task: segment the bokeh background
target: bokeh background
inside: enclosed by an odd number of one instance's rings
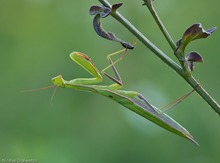
[[[99,4],[98,0],[87,1],[73,0],[0,0],[0,51],[1,55],[0,64],[1,81],[0,106],[0,162],[4,162],[4,159],[34,159],[41,163],[51,162],[56,163],[64,162],[79,163],[146,162],[211,163],[220,163],[219,151],[220,147],[220,117],[195,93],[179,105],[167,112],[171,116],[189,130],[194,137],[199,142],[200,147],[157,126],[130,111],[117,103],[99,95],[68,89],[58,89],[51,103],[52,89],[34,92],[21,93],[22,90],[39,88],[51,85],[51,78],[60,74],[67,80],[79,77],[90,77],[88,73],[69,59],[69,53],[73,51],[80,51],[89,55],[100,70],[109,64],[106,59],[106,55],[122,48],[119,44],[102,39],[95,34],[92,24],[93,17],[88,14],[89,6]],[[159,107],[191,90],[189,86],[172,70],[138,41],[135,50],[129,51],[125,59],[116,65],[122,77],[125,90],[136,90],[142,93],[150,102]],[[193,23],[201,22],[205,29],[220,25],[219,17],[220,13],[219,6],[220,2],[216,0],[203,1],[193,0],[180,1],[172,0],[155,0],[154,4],[165,25],[176,42],[184,31]],[[220,33],[218,29],[212,36],[207,39],[195,41],[188,46],[187,51],[199,51],[205,60],[204,64],[197,64],[194,74],[206,90],[220,103],[219,49]],[[146,7],[142,6],[142,1],[132,1],[121,0],[124,4],[119,11],[126,17],[154,43],[176,61],[172,51],[156,25]],[[120,38],[130,42],[134,41],[135,37],[131,34],[118,22],[111,18],[101,20],[104,28],[113,32]],[[103,84],[110,84],[109,79],[105,78]],[[116,3],[116,0],[111,0],[110,3]]]

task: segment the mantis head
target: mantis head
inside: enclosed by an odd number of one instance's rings
[[[58,76],[57,76],[51,79],[51,82],[56,86],[64,88],[65,86],[65,82],[61,75],[60,75]]]

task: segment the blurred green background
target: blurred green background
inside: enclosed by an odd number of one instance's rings
[[[61,74],[67,80],[79,77],[89,77],[88,73],[69,59],[69,53],[73,51],[80,51],[89,55],[100,70],[109,64],[106,59],[106,55],[122,48],[119,44],[102,39],[95,34],[92,24],[93,17],[88,14],[89,6],[99,4],[98,0],[86,1],[70,0],[0,0],[0,50],[1,54],[0,65],[1,78],[0,111],[0,162],[4,159],[35,159],[40,163],[65,163],[69,162],[76,163],[113,163],[125,162],[129,163],[138,162],[220,163],[219,151],[220,141],[220,119],[210,107],[195,93],[186,100],[167,113],[189,130],[194,137],[199,142],[200,147],[157,126],[140,117],[114,102],[101,96],[75,90],[58,88],[52,102],[50,100],[53,89],[28,93],[21,93],[20,90],[33,89],[51,85],[50,81],[52,77]],[[189,86],[173,71],[138,41],[135,50],[129,52],[125,59],[117,65],[124,83],[124,90],[136,90],[142,93],[150,102],[159,107],[191,90]],[[219,17],[220,13],[219,6],[220,2],[216,0],[205,1],[191,0],[180,1],[172,0],[155,0],[154,4],[165,25],[176,42],[192,23],[201,22],[205,29],[220,25]],[[187,49],[200,52],[206,62],[197,65],[194,73],[196,79],[200,81],[202,86],[220,103],[219,51],[220,33],[218,29],[210,38],[191,43]],[[143,1],[131,1],[121,0],[124,4],[119,11],[150,39],[154,43],[176,61],[172,51],[157,27],[146,7],[141,6]],[[115,33],[118,37],[130,42],[134,41],[134,37],[119,23],[110,17],[102,20],[103,27]],[[112,83],[105,78],[104,84]],[[111,3],[119,2],[111,0]]]

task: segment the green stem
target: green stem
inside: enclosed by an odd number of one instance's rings
[[[193,77],[191,74],[191,70],[189,69],[188,62],[181,56],[184,56],[184,54],[180,53],[182,52],[178,50],[176,53],[176,56],[180,62],[184,70],[185,70],[183,75],[182,76],[198,93],[201,96],[205,98],[203,98],[210,106],[214,105],[215,111],[218,112],[219,112],[219,106],[204,89],[200,85]],[[144,0],[145,4],[152,15],[158,26],[162,32],[167,41],[173,50],[175,52],[177,47],[173,40],[160,18],[155,9],[154,8],[152,0]],[[207,97],[209,98],[206,98]]]
[[[212,98],[200,84],[193,76],[189,76],[185,77],[181,76],[188,82],[189,85],[193,87],[196,91],[208,104],[219,116],[220,114],[220,107],[218,103]]]
[[[145,4],[148,8],[148,9],[152,15],[158,26],[162,32],[166,39],[169,44],[173,50],[174,51],[175,51],[177,47],[169,33],[166,29],[164,25],[160,19],[157,13],[152,4],[152,0],[144,0]]]
[[[184,56],[183,58],[184,54],[180,53],[182,52],[178,50],[176,52],[177,47],[169,33],[164,25],[162,21],[161,21],[159,16],[154,8],[152,0],[144,0],[144,6],[145,4],[148,8],[148,9],[156,22],[159,28],[163,34],[170,46],[173,50],[175,53],[175,55],[179,61],[183,69],[185,74],[189,76],[191,75],[191,71],[189,67],[188,63],[185,58]]]
[[[181,74],[182,72],[182,68],[171,59],[149,40],[137,29],[126,19],[117,11],[117,12],[112,13],[111,15],[122,24],[134,35],[145,45],[155,54],[164,62],[167,64],[178,73]],[[111,7],[110,3],[106,0],[98,0],[105,6],[111,8]]]
[[[181,67],[177,64],[164,53],[156,46],[149,40],[137,29],[126,19],[117,11],[111,15],[123,25],[134,35],[147,47],[157,56],[164,62],[174,70],[183,78],[187,81],[190,86],[194,88],[199,95],[211,106],[213,110],[215,110],[220,116],[220,107],[216,101],[211,97],[197,81],[190,75],[186,75]],[[105,6],[111,8],[111,7],[110,3],[106,0],[98,0]]]

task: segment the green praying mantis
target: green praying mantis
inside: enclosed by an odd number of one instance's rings
[[[111,76],[105,72],[106,68],[101,72],[114,82],[113,84],[109,85],[96,85],[101,82],[103,79],[100,72],[92,61],[87,55],[80,52],[73,52],[70,54],[70,58],[79,65],[91,74],[94,78],[78,78],[68,81],[64,79],[61,75],[55,76],[57,77],[52,78],[52,82],[55,86],[63,88],[73,88],[73,89],[85,91],[99,94],[113,100],[127,108],[132,111],[147,119],[161,127],[169,131],[187,139],[197,144],[197,143],[193,138],[191,134],[183,127],[169,116],[159,109],[150,104],[144,97],[144,96],[139,93],[135,91],[129,91],[121,90],[122,86],[123,86],[121,78],[113,62],[109,56],[108,59],[111,65],[107,68],[112,67],[113,71],[115,75],[115,78]]]

